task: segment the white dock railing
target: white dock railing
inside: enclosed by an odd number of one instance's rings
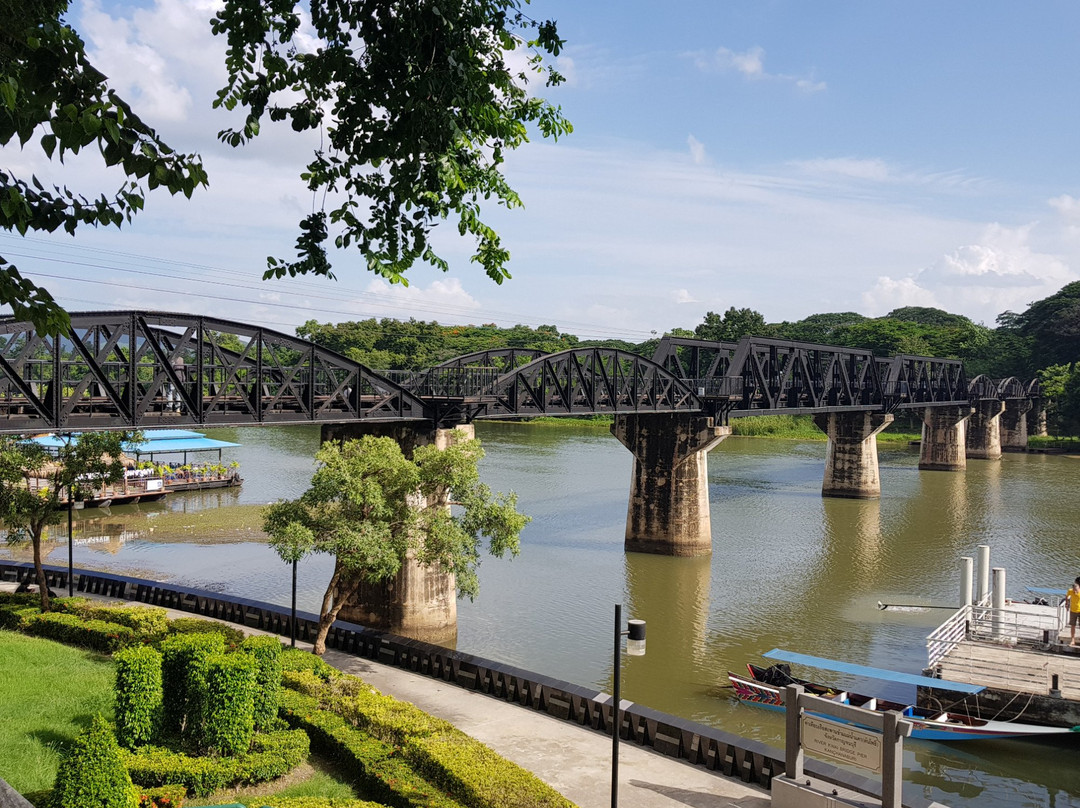
[[[986,605],[967,605],[960,609],[927,637],[928,664],[932,669],[946,655],[961,642],[968,639],[1014,645],[1021,642],[1032,643],[1056,642],[1059,635],[1067,620],[1067,614],[1061,606],[1054,610],[1037,611],[1019,608],[996,608]]]

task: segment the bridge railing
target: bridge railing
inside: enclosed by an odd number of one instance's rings
[[[415,395],[423,397],[465,398],[482,396],[490,392],[500,374],[499,369],[492,367],[437,367],[431,369],[412,371],[386,370],[377,373],[400,385]]]

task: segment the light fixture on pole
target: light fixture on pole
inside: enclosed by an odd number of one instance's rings
[[[614,636],[614,661],[612,745],[611,807],[618,808],[618,771],[621,716],[621,659],[622,637],[627,636],[627,654],[633,656],[643,656],[645,652],[646,624],[644,620],[632,619],[628,620],[626,630],[622,626],[622,604],[615,604]]]

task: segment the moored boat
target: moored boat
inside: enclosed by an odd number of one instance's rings
[[[949,741],[988,739],[1022,739],[1076,733],[1080,734],[1080,728],[1057,727],[979,718],[957,711],[937,711],[912,705],[849,692],[792,676],[788,664],[777,664],[767,668],[748,664],[748,676],[728,672],[729,679],[740,701],[776,710],[785,710],[783,688],[791,684],[801,684],[808,693],[840,703],[878,712],[898,711],[914,726],[911,737],[924,740]],[[832,720],[839,720],[826,715],[820,716]]]

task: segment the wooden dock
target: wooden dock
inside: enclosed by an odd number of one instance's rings
[[[1038,606],[1031,604],[1011,604],[1006,608],[973,607],[958,612],[930,637],[930,676],[984,686],[987,690],[968,697],[937,690],[919,689],[919,705],[969,712],[983,717],[1071,727],[1080,725],[1080,648],[1070,647],[1068,629],[1062,630],[1059,610],[1054,606]]]

